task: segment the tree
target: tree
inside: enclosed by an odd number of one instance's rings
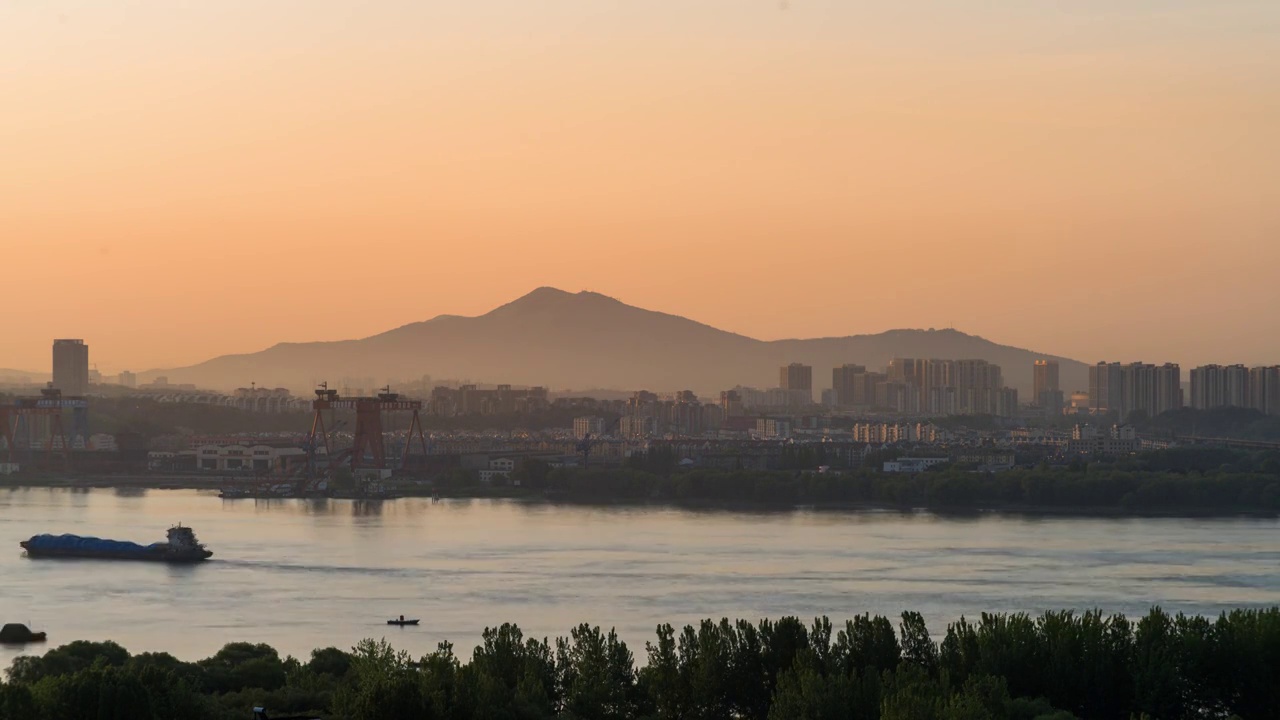
[[[931,639],[924,618],[917,612],[903,612],[900,626],[902,655],[903,662],[913,665],[931,674],[936,674],[938,667],[938,649]]]
[[[204,671],[203,680],[204,687],[211,692],[232,692],[250,688],[273,690],[283,687],[286,681],[286,669],[276,650],[268,645],[238,642],[227,644],[212,657],[197,663]]]
[[[343,686],[335,695],[333,702],[335,712],[339,715],[354,720],[414,720],[426,717],[426,704],[419,679],[411,669],[411,662],[407,653],[395,651],[385,640],[380,641],[364,640],[354,648],[350,671],[351,682]]]
[[[1178,650],[1173,621],[1167,613],[1157,607],[1138,622],[1135,639],[1134,676],[1136,709],[1158,718],[1180,718],[1186,716],[1186,708],[1183,697],[1185,688],[1178,671]]]
[[[510,479],[513,485],[539,490],[547,487],[547,482],[551,469],[551,465],[542,459],[526,457],[520,460],[510,474]]]
[[[641,691],[656,712],[656,717],[666,720],[674,720],[685,717],[685,711],[690,703],[687,686],[681,670],[673,626],[664,623],[656,628],[657,643],[646,643],[648,662],[640,671],[638,677]]]
[[[37,718],[37,706],[29,686],[10,683],[2,683],[0,687],[0,718],[19,720],[23,718]]]
[[[560,638],[557,642],[557,670],[563,711],[568,717],[586,720],[603,720],[607,718],[633,718],[637,705],[633,656],[612,629],[606,635],[598,628],[584,624],[572,629],[570,639]]]
[[[336,679],[342,679],[351,669],[353,659],[352,655],[333,647],[312,650],[310,661],[306,665],[307,669],[318,675],[326,675]]]

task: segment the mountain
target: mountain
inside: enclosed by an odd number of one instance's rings
[[[1033,361],[1046,356],[952,330],[894,330],[878,334],[801,340],[762,341],[721,330],[682,317],[638,308],[593,292],[570,293],[543,287],[476,318],[444,315],[362,339],[333,342],[283,343],[256,353],[223,356],[189,367],[143,373],[145,382],[163,374],[172,383],[191,383],[219,390],[250,385],[279,386],[305,391],[317,380],[359,377],[411,379],[427,375],[515,385],[543,385],[555,388],[612,388],[666,391],[688,388],[707,395],[740,384],[764,388],[777,386],[779,366],[795,361],[813,365],[815,390],[831,386],[831,368],[850,362],[880,369],[894,357],[981,358],[1001,365],[1007,382],[1025,397],[1030,395]],[[1066,392],[1086,385],[1087,367],[1077,361],[1057,357],[1063,388]]]
[[[37,384],[45,382],[49,379],[49,373],[41,373],[14,369],[0,368],[0,383],[25,384]]]

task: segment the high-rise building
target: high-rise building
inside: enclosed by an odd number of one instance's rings
[[[1180,366],[1175,363],[1165,363],[1155,369],[1155,403],[1153,408],[1145,408],[1149,414],[1153,416],[1182,408],[1184,404]]]
[[[727,390],[720,393],[720,406],[723,412],[723,417],[739,417],[743,415],[744,404],[741,394],[736,390]]]
[[[1254,367],[1249,372],[1249,407],[1269,415],[1280,415],[1280,366]]]
[[[137,384],[137,378],[135,373],[126,370],[120,372],[118,380],[119,384],[128,388],[136,388]]]
[[[55,339],[53,345],[52,355],[53,377],[53,386],[67,396],[84,396],[89,390],[89,369],[88,346],[80,339]]]
[[[581,440],[589,436],[596,437],[604,435],[606,423],[604,419],[596,416],[576,417],[573,422],[574,434],[575,438]]]
[[[1119,412],[1122,404],[1123,390],[1123,372],[1121,363],[1100,362],[1089,368],[1089,390],[1090,408],[1093,413],[1102,414],[1113,411]]]
[[[793,363],[780,368],[780,380],[779,385],[782,389],[790,391],[802,391],[807,393],[808,401],[812,403],[812,367],[799,363]]]
[[[921,411],[920,402],[920,395],[917,387],[910,383],[896,382],[891,380],[877,383],[874,392],[874,405],[879,408],[902,413],[917,413]]]
[[[920,372],[924,382],[922,409],[934,414],[995,414],[1003,384],[1002,370],[999,366],[980,359],[939,360],[933,359],[925,362]]]
[[[1221,407],[1249,407],[1251,403],[1250,382],[1251,371],[1242,365],[1223,366],[1214,364],[1194,368],[1191,372],[1191,391],[1190,406],[1199,409],[1207,409]]]
[[[994,391],[994,401],[992,411],[993,414],[999,417],[1017,417],[1019,405],[1018,400],[1018,394],[1016,388],[1003,387]]]
[[[925,384],[925,370],[927,362],[923,359],[909,358],[893,358],[888,365],[887,372],[889,382],[910,384],[918,388],[923,388]]]
[[[1042,394],[1048,391],[1057,391],[1061,389],[1059,383],[1059,365],[1057,361],[1051,360],[1036,360],[1034,364],[1033,391],[1035,397],[1040,398]]]
[[[1126,365],[1102,362],[1090,368],[1089,372],[1091,409],[1096,413],[1116,413],[1122,422],[1134,411],[1142,411],[1152,417],[1168,411],[1181,408],[1183,404],[1180,366],[1169,362],[1161,366],[1138,362]]]
[[[879,380],[877,384],[886,383],[903,387],[907,393],[915,393],[917,399],[905,404],[932,414],[995,414],[998,408],[1008,408],[1010,403],[1002,402],[1000,393],[1004,386],[1001,367],[982,359],[935,359],[895,358],[889,363],[885,380]],[[882,405],[883,396],[877,396],[877,405]]]
[[[847,364],[833,369],[832,389],[835,395],[835,405],[846,407],[855,405],[855,386],[866,373],[866,367],[861,365]]]

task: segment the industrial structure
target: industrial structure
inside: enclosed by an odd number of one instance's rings
[[[323,447],[329,469],[348,461],[353,471],[363,469],[388,470],[383,414],[393,412],[409,412],[411,417],[405,444],[400,457],[400,469],[406,469],[416,439],[424,456],[428,453],[420,416],[422,401],[401,399],[397,393],[390,392],[389,387],[374,397],[341,398],[336,390],[329,389],[326,383],[322,383],[313,402],[314,413],[312,427],[308,437],[309,468],[314,472],[317,452]],[[333,417],[334,410],[355,410],[354,442],[350,449],[334,454],[329,433],[338,426]],[[326,411],[330,417],[328,427],[325,421]]]
[[[88,401],[82,397],[66,397],[50,383],[50,387],[43,389],[40,396],[17,398],[12,406],[0,406],[0,438],[4,440],[7,461],[34,460],[37,452],[43,450],[46,461],[52,461],[56,453],[67,463],[70,459],[70,452],[74,447],[89,448]],[[62,417],[67,409],[71,410],[71,431],[68,433]]]

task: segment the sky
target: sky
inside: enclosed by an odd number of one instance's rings
[[[0,367],[47,371],[52,337],[83,337],[103,372],[177,366],[281,342],[362,337],[443,313],[477,315],[541,285],[592,291],[763,339],[858,334],[903,327],[953,327],[1004,343],[1084,360],[1280,363],[1280,4],[1270,0],[969,0],[540,0],[217,0],[0,0]]]

